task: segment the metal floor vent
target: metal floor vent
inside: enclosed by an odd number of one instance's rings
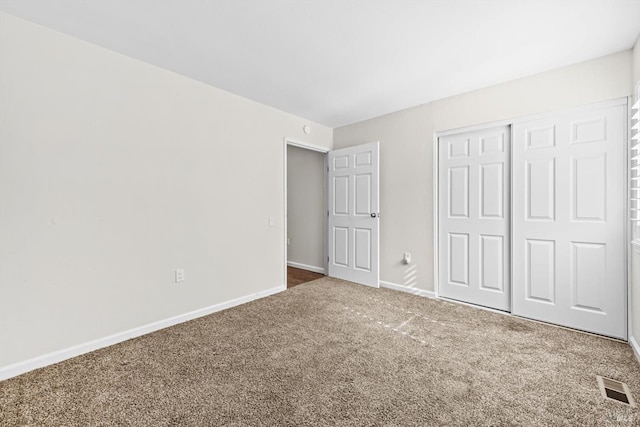
[[[603,397],[607,400],[611,400],[631,406],[635,408],[635,404],[631,395],[630,390],[626,383],[621,382],[600,376],[596,376],[599,388]]]

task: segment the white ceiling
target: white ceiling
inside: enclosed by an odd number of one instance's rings
[[[640,32],[640,0],[124,0],[0,0],[1,10],[279,109],[333,127],[344,125],[445,97],[631,48]]]

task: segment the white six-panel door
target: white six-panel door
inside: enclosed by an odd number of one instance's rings
[[[379,144],[376,142],[328,152],[328,186],[329,200],[328,235],[329,247],[328,275],[358,283],[379,288]]]
[[[506,311],[510,311],[510,282],[509,259],[510,255],[509,224],[510,201],[509,196],[509,164],[510,134],[508,125],[441,137],[438,142],[439,172],[439,234],[439,295],[445,297]]]
[[[625,134],[626,104],[549,115],[545,119],[513,124],[513,314],[615,337],[626,339],[626,298],[624,241],[625,155]]]

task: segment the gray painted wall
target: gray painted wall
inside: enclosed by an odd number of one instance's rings
[[[433,247],[434,133],[452,129],[588,104],[631,95],[632,52],[629,50],[590,61],[452,97],[343,127],[334,130],[334,149],[380,140],[381,247],[381,280],[429,291],[434,291]],[[413,262],[409,265],[401,264],[404,251],[412,253]]]
[[[0,12],[0,254],[0,371],[5,366],[182,314],[285,285],[284,268],[284,137],[305,138],[310,143],[331,148],[333,130],[198,82]],[[180,284],[173,283],[175,268],[184,268],[186,280]],[[306,124],[312,125],[313,135],[306,136],[301,129]]]
[[[287,261],[323,269],[325,264],[324,260],[325,254],[324,248],[326,223],[324,170],[325,166],[325,154],[319,152],[288,145],[287,150],[287,208],[288,224],[287,231],[290,242],[288,248]]]

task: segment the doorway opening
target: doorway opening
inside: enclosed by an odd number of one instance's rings
[[[327,270],[327,218],[326,185],[327,153],[329,149],[286,138],[284,142],[285,190],[285,272],[288,288],[317,279],[325,275]]]

